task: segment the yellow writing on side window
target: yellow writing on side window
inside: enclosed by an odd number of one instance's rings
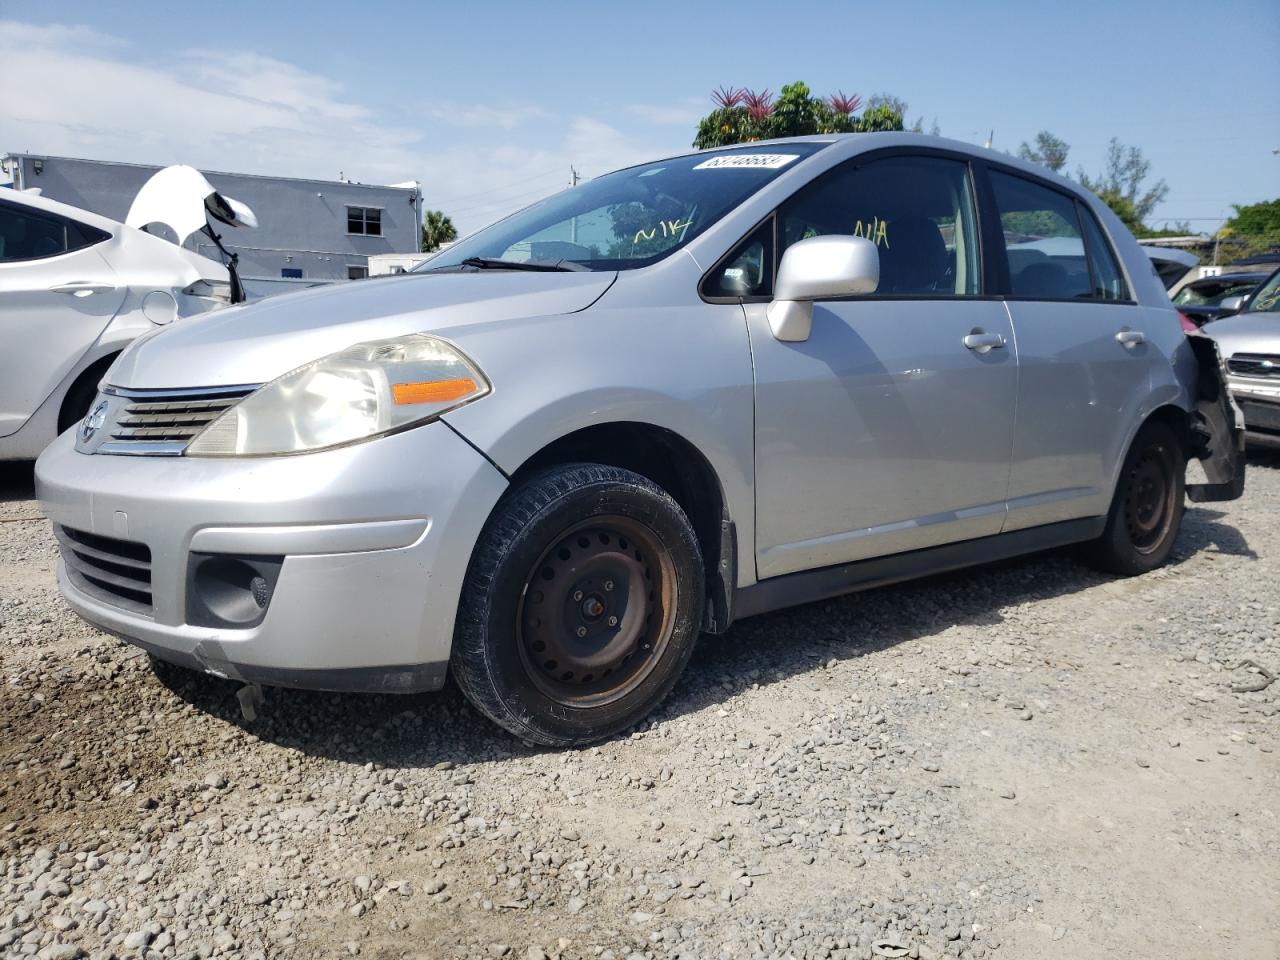
[[[887,235],[887,224],[877,216],[866,222],[860,220],[855,222],[853,236],[862,237],[871,240],[878,246],[882,245],[887,249],[891,248]]]
[[[660,230],[663,237],[674,237],[681,234],[691,226],[692,222],[691,218],[682,222],[678,218],[675,220],[661,221],[657,227],[647,231],[643,229],[638,230],[633,239],[633,243],[638,243],[644,240],[654,240]]]

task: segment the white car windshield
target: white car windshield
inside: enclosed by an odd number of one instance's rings
[[[461,241],[416,269],[426,272],[448,269],[624,270],[649,265],[681,247],[800,160],[822,148],[824,143],[793,142],[690,155],[617,171],[547,198]]]

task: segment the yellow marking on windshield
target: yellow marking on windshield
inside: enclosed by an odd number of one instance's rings
[[[663,237],[673,237],[680,235],[692,225],[692,217],[682,222],[678,219],[660,221],[658,226],[646,231],[643,228],[637,231],[633,239],[633,243],[655,239],[660,230]]]

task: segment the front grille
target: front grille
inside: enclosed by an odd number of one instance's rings
[[[96,599],[149,617],[153,610],[151,552],[145,544],[112,538],[56,525],[54,530],[69,577],[78,588]]]
[[[135,396],[121,412],[111,430],[111,438],[117,440],[188,441],[223,412],[236,404],[251,391],[244,389],[234,393],[223,393],[210,397],[161,398],[142,400]]]
[[[1280,379],[1280,355],[1246,354],[1235,354],[1229,360],[1227,365],[1230,372],[1241,376],[1265,379]]]
[[[107,425],[106,437],[95,452],[113,454],[177,456],[181,454],[187,443],[216,418],[255,390],[256,386],[243,385],[227,387],[184,390],[134,390],[107,386],[106,392],[125,401],[116,410],[113,421]]]

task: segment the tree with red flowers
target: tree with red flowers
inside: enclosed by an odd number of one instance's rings
[[[882,105],[867,109],[858,116],[864,101],[856,94],[848,95],[840,91],[826,98],[814,97],[805,83],[797,82],[784,86],[776,100],[770,90],[756,91],[745,88],[721,87],[711,94],[715,109],[700,121],[694,144],[699,149],[780,137],[833,133],[847,133],[874,130],[903,130],[902,114]]]

